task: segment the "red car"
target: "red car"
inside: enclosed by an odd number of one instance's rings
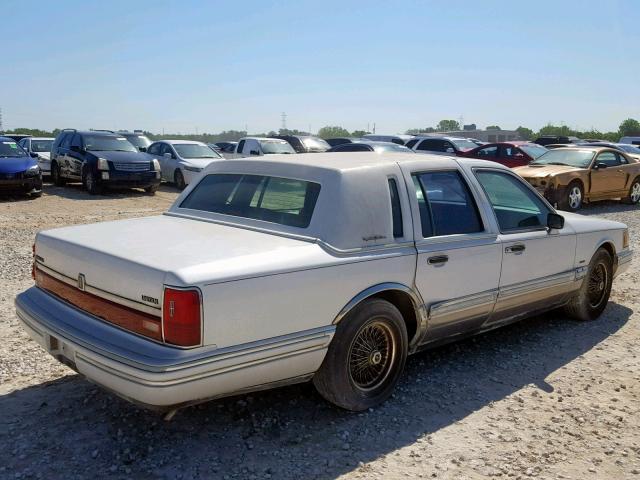
[[[547,152],[546,148],[531,142],[519,141],[514,141],[510,142],[502,142],[483,145],[466,152],[461,156],[480,159],[491,160],[511,168],[527,165],[538,157]]]

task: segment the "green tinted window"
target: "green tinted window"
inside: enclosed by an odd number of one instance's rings
[[[544,202],[519,179],[510,174],[494,171],[481,171],[475,172],[478,179],[489,198],[497,218],[501,231],[518,230],[527,229],[533,227],[545,227],[549,211]]]

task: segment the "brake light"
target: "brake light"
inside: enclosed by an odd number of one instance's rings
[[[179,290],[166,287],[164,291],[163,308],[162,313],[163,323],[164,341],[170,344],[187,347],[198,346],[202,343],[200,294],[198,290],[192,289]]]

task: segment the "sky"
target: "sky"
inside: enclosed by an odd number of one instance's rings
[[[4,128],[89,128],[134,129],[174,133],[217,132],[230,129],[263,132],[280,128],[284,111],[288,128],[315,131],[326,125],[340,125],[350,130],[376,128],[377,133],[400,133],[410,128],[433,126],[441,119],[456,119],[482,127],[496,124],[506,129],[522,125],[536,130],[548,123],[565,124],[578,129],[616,130],[624,118],[640,118],[640,0],[580,1],[393,1],[300,1],[290,2],[248,1],[105,1],[101,2],[0,0],[3,11],[0,34],[5,65],[0,74],[0,104]],[[7,13],[16,11],[11,22]]]

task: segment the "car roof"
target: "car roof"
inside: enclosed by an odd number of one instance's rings
[[[432,135],[426,134],[424,135],[418,135],[414,138],[419,140],[428,139],[449,140],[464,140],[469,141],[469,139],[465,137],[448,136],[438,135]]]
[[[304,153],[295,155],[285,154],[273,154],[255,159],[251,157],[225,160],[222,162],[230,162],[235,165],[239,165],[245,162],[253,163],[258,162],[266,167],[268,164],[283,165],[291,165],[307,167],[313,167],[326,170],[331,170],[339,172],[368,167],[377,167],[406,162],[413,162],[425,160],[431,158],[439,164],[446,163],[451,167],[455,167],[458,163],[464,164],[490,166],[495,167],[501,165],[490,161],[458,157],[426,154],[418,155],[414,153],[394,152],[384,155],[373,155],[369,152],[349,152],[342,155],[338,155],[322,152],[324,153]]]
[[[247,140],[252,139],[250,140],[265,141],[270,141],[279,140],[283,142],[285,142],[287,141],[280,138],[262,137],[248,136],[250,137],[244,137],[239,140]]]
[[[163,140],[159,140],[159,142],[164,142],[170,144],[196,144],[207,145],[203,142],[193,140],[173,139],[161,139]]]
[[[10,137],[0,136],[0,141],[5,141],[14,142],[15,144],[16,140]]]

